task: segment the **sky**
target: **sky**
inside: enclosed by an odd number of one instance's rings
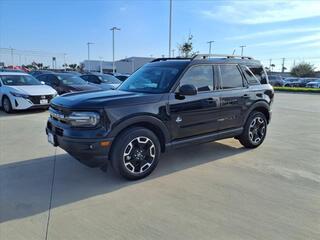
[[[168,54],[169,0],[39,0],[0,0],[0,61],[11,63],[11,51],[5,48],[13,48],[14,64],[23,64],[34,60],[50,64],[52,55],[57,57],[58,66],[63,63],[65,58],[67,63],[78,63],[87,58],[87,42],[93,42],[90,48],[90,59],[112,60],[112,33],[109,28],[116,26],[122,30],[115,32],[115,58],[119,59],[132,56],[160,57]],[[305,0],[301,1],[274,1],[270,0],[262,1],[231,1],[173,0],[172,25],[172,47],[177,55],[178,47],[192,33],[194,50],[203,53],[208,53],[209,46],[207,42],[211,40],[215,41],[212,46],[212,53],[232,54],[235,48],[235,54],[240,54],[240,45],[245,45],[244,54],[261,60],[268,66],[270,58],[279,70],[283,58],[288,69],[294,63],[305,61],[313,63],[320,68],[320,1]]]

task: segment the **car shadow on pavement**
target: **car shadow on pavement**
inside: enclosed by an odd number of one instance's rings
[[[98,169],[89,168],[84,166],[67,154],[64,154],[2,165],[0,165],[0,223],[8,221],[27,217],[46,212],[49,206],[54,159],[56,157],[55,177],[53,191],[52,208],[54,208],[103,194],[107,194],[116,190],[171,174],[183,170],[239,154],[248,151],[239,145],[233,146],[228,145],[218,142],[203,144],[185,148],[176,149],[162,155],[159,164],[153,173],[147,178],[137,181],[128,181],[117,176],[110,167],[106,174]]]

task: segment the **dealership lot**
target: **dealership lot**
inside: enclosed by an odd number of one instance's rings
[[[83,166],[59,148],[55,149],[46,142],[45,126],[48,113],[41,111],[24,112],[11,115],[0,112],[0,239],[45,239],[46,234],[51,239],[252,239],[320,239],[320,163],[319,159],[320,141],[320,96],[316,94],[296,94],[276,93],[273,109],[273,117],[266,140],[262,146],[253,150],[244,149],[236,140],[230,139],[171,151],[163,156],[156,170],[147,178],[133,183],[119,178],[109,169],[108,174]],[[52,189],[51,212],[48,218],[50,201]],[[54,184],[51,185],[55,166]]]

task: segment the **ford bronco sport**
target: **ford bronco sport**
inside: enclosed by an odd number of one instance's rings
[[[148,176],[156,167],[161,153],[170,148],[208,142],[220,139],[235,137],[244,147],[254,148],[260,145],[266,137],[267,127],[271,117],[271,106],[274,95],[273,87],[268,84],[268,79],[265,71],[260,62],[249,57],[201,54],[191,58],[164,58],[156,59],[145,65],[134,73],[115,90],[65,94],[52,100],[46,130],[49,141],[55,146],[59,146],[79,161],[91,167],[100,167],[105,170],[109,161],[117,173],[128,179],[138,179]]]

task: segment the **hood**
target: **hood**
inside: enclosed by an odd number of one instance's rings
[[[105,83],[95,84],[91,83],[91,85],[95,86],[101,89],[106,90],[116,89],[120,84],[111,84]]]
[[[119,106],[143,104],[147,103],[151,103],[160,101],[162,94],[155,94],[141,93],[129,92],[117,90],[108,90],[106,91],[98,91],[82,92],[65,94],[61,96],[55,98],[50,102],[54,105],[67,108],[74,109],[93,109]]]
[[[39,95],[52,95],[56,94],[56,91],[51,87],[47,85],[24,85],[20,86],[8,86],[9,89],[12,89],[12,91],[17,92],[23,94],[34,96]]]
[[[102,89],[100,88],[95,85],[89,84],[85,84],[87,85],[69,85],[65,87],[69,89],[69,90],[76,91],[85,91],[94,90],[98,90]]]

